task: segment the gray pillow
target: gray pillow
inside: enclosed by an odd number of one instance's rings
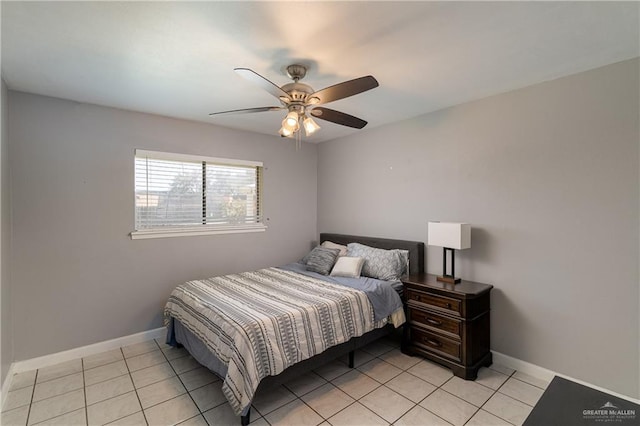
[[[332,269],[339,255],[340,251],[339,249],[333,249],[322,247],[315,247],[304,259],[306,260],[307,270],[319,273],[327,276]]]
[[[399,281],[401,276],[407,271],[408,259],[408,251],[395,249],[391,250],[378,249],[357,243],[348,243],[347,255],[351,257],[361,257],[365,259],[364,265],[362,269],[362,275],[388,281]]]

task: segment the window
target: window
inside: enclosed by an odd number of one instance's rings
[[[261,201],[262,162],[215,158],[139,150],[135,151],[135,230],[131,234],[132,239],[241,232],[258,232],[266,229],[262,222]]]

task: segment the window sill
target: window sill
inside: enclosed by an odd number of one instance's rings
[[[266,231],[267,226],[262,224],[250,225],[228,226],[215,228],[209,227],[187,227],[181,228],[159,229],[140,230],[132,231],[130,234],[132,240],[141,239],[163,238],[191,236],[212,235],[225,234],[262,232]]]

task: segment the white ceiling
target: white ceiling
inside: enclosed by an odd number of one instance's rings
[[[294,2],[93,2],[2,2],[2,76],[11,89],[97,104],[211,123],[275,136],[285,113],[279,111],[245,115],[209,117],[210,112],[279,104],[275,98],[232,72],[234,67],[249,67],[279,85],[290,82],[283,72],[288,64],[301,62],[312,66],[304,82],[317,89],[371,73],[380,82],[380,88],[326,105],[369,121],[367,129],[509,90],[639,56],[639,2],[599,2]],[[319,120],[322,129],[308,141],[319,142],[359,131]]]

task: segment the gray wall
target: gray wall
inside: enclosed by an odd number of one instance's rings
[[[12,176],[13,240],[13,282],[15,360],[22,360],[131,334],[162,326],[162,310],[167,297],[175,286],[188,280],[282,264],[301,257],[315,238],[317,227],[317,146],[305,144],[297,153],[293,141],[236,131],[205,124],[178,120],[9,91],[9,133]],[[203,236],[132,241],[128,235],[133,226],[134,148],[263,161],[266,168],[264,175],[264,206],[269,228],[265,233]]]
[[[472,224],[472,248],[457,253],[456,272],[464,278],[493,284],[491,345],[494,350],[637,398],[639,394],[638,303],[639,211],[639,68],[637,59],[627,61],[417,117],[407,121],[362,132],[357,135],[321,144],[318,151],[318,208],[319,230],[426,241],[429,220],[464,221]],[[426,258],[429,272],[441,273],[441,248],[430,247]]]
[[[13,358],[12,311],[11,296],[10,263],[11,232],[10,223],[10,189],[8,151],[9,147],[8,128],[8,94],[5,82],[1,79],[1,105],[0,112],[1,122],[0,173],[0,324],[0,387],[4,382]]]

